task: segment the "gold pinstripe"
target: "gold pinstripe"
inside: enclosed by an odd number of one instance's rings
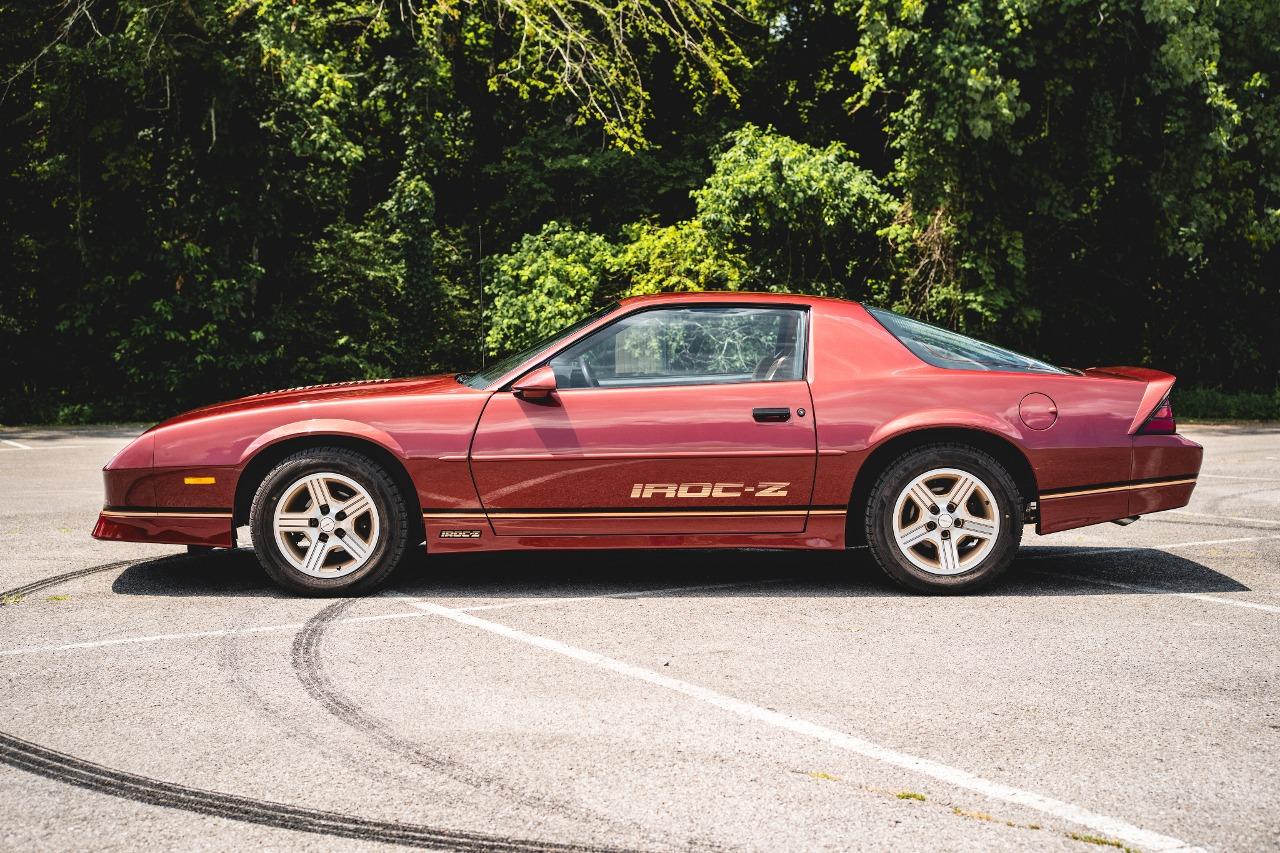
[[[103,516],[116,518],[159,517],[192,518],[231,518],[232,514],[228,512],[192,512],[136,511],[101,510]]]
[[[424,511],[423,516],[430,519],[452,520],[476,518],[517,519],[573,518],[593,517],[598,518],[614,518],[725,517],[829,515],[845,515],[847,510],[834,510],[780,509],[771,511],[723,511],[709,510],[702,512],[669,512],[657,510],[651,511],[619,512],[594,512],[590,511],[538,513],[534,512],[506,513],[499,511],[487,514],[480,512],[455,513]]]
[[[1084,489],[1041,496],[1041,502],[1060,498],[1081,496],[1114,492],[1127,491],[1187,484],[1196,482],[1196,477],[1176,480],[1142,483],[1091,489]]]

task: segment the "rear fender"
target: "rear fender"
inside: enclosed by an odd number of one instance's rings
[[[1099,376],[1120,378],[1147,383],[1128,431],[1129,436],[1135,435],[1147,419],[1161,402],[1169,393],[1176,379],[1172,374],[1148,368],[1115,366],[1090,368],[1084,371],[1086,376]]]
[[[868,443],[869,447],[874,448],[889,440],[904,434],[925,429],[947,428],[976,430],[995,434],[1019,446],[1021,437],[1009,422],[989,413],[950,408],[937,410],[916,411],[880,425],[871,435]]]

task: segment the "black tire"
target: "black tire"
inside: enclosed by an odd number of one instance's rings
[[[870,493],[865,514],[866,536],[870,551],[880,568],[896,583],[912,590],[941,594],[970,592],[990,584],[1002,574],[1012,563],[1021,539],[1023,526],[1023,502],[1013,478],[1001,463],[987,453],[966,445],[949,443],[928,445],[909,451],[895,461],[881,474]],[[987,486],[994,500],[993,510],[1000,519],[999,530],[989,552],[974,565],[957,574],[935,574],[921,568],[909,559],[895,537],[894,514],[899,496],[918,477],[930,471],[943,468],[957,469],[976,477]]]
[[[398,567],[405,555],[410,540],[408,511],[405,499],[388,472],[368,457],[355,451],[338,448],[318,448],[298,452],[285,458],[267,474],[255,493],[250,510],[250,528],[255,551],[265,571],[274,582],[286,589],[309,596],[329,596],[359,594],[375,589]],[[292,485],[308,475],[323,472],[332,472],[348,477],[367,490],[378,518],[379,529],[372,553],[364,564],[349,574],[333,578],[315,577],[294,567],[281,551],[272,528],[276,506]]]

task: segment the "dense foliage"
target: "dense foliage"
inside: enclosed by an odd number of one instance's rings
[[[701,0],[451,0],[418,6],[356,0],[221,0],[0,2],[0,421],[151,417],[210,400],[291,384],[475,366],[624,294],[693,289],[765,289],[839,294],[889,305],[1067,364],[1149,363],[1178,373],[1184,384],[1274,396],[1280,354],[1280,3],[831,0],[814,3]]]

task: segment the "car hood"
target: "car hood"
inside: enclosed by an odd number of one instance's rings
[[[204,417],[272,407],[347,399],[442,393],[468,388],[456,380],[454,373],[429,376],[393,379],[374,379],[303,386],[260,393],[191,410],[156,425],[154,429]]]

